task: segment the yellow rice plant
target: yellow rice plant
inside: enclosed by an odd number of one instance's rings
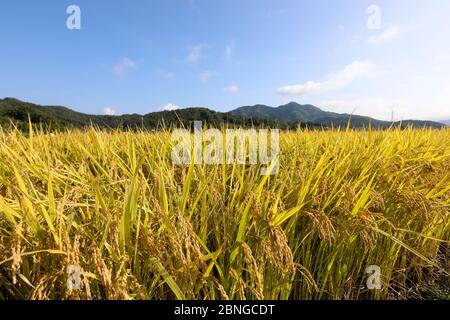
[[[260,165],[173,165],[170,157],[172,145],[169,132],[134,132],[102,131],[94,128],[51,133],[35,128],[26,135],[16,130],[0,130],[0,299],[373,299],[422,297],[424,288],[444,286],[444,298],[449,275],[450,207],[450,130],[414,130],[362,131],[342,130],[281,132],[280,171],[274,176],[260,176]],[[370,264],[381,267],[381,290],[368,290],[366,269]],[[81,267],[81,288],[70,291],[66,284],[68,264]]]

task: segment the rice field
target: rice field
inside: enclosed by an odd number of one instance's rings
[[[342,130],[281,132],[280,170],[276,176],[260,176],[260,165],[174,165],[171,160],[170,132],[136,132],[102,131],[94,128],[47,134],[36,128],[26,135],[16,130],[0,130],[0,299],[327,299],[404,299],[437,297],[449,299],[450,193],[450,130],[414,130],[362,131]],[[377,264],[381,271],[381,290],[368,290],[366,267]],[[80,289],[69,289],[67,284],[69,265],[80,267]]]

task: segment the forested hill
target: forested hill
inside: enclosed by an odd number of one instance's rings
[[[78,112],[62,106],[43,106],[26,102],[13,98],[0,99],[0,126],[9,127],[12,123],[22,130],[27,130],[29,118],[33,124],[43,125],[44,128],[60,129],[71,128],[79,128],[92,125],[103,128],[135,129],[139,128],[152,129],[176,127],[189,127],[193,121],[201,121],[213,127],[229,126],[250,127],[266,127],[284,129],[295,128],[299,125],[311,128],[346,127],[349,121],[352,128],[366,128],[370,125],[374,128],[387,128],[393,125],[400,125],[400,122],[393,123],[356,115],[341,114],[324,111],[314,106],[292,103],[276,108],[260,105],[239,108],[227,113],[218,112],[204,108],[193,108],[170,111],[153,112],[145,115],[131,114],[117,116],[103,115],[91,115]],[[442,128],[445,124],[429,121],[408,120],[401,123],[402,126]]]
[[[383,121],[364,116],[357,115],[341,114],[333,112],[328,112],[312,105],[302,105],[295,102],[290,103],[276,107],[272,107],[264,105],[258,105],[241,107],[232,111],[233,114],[248,117],[255,117],[275,119],[280,121],[316,123],[328,127],[332,126],[339,127],[347,126],[349,119],[351,119],[351,127],[355,128],[368,127],[370,125],[375,128],[389,128],[393,123],[389,121]],[[428,127],[439,128],[444,126],[443,124],[431,121],[405,120],[401,122],[401,126]],[[400,122],[395,122],[394,125],[400,125]]]
[[[201,121],[213,127],[220,127],[226,125],[230,126],[249,127],[265,127],[285,129],[292,126],[292,124],[284,121],[243,116],[213,111],[205,108],[193,108],[170,111],[153,112],[145,115],[129,114],[117,116],[103,115],[91,115],[77,112],[65,107],[57,106],[43,106],[25,102],[12,98],[0,99],[0,122],[2,126],[9,126],[11,121],[17,126],[26,130],[29,118],[33,124],[39,124],[56,129],[73,128],[79,128],[92,125],[102,128],[107,128],[136,129],[140,128],[151,129],[156,129],[164,127],[189,127],[193,121]]]

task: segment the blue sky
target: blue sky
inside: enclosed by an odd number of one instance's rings
[[[0,97],[13,97],[41,104],[64,105],[82,112],[97,114],[108,113],[143,113],[179,107],[201,106],[225,112],[243,105],[264,104],[275,106],[291,101],[311,103],[330,111],[364,114],[383,119],[390,119],[393,112],[395,120],[411,118],[424,119],[450,118],[450,1],[354,0],[331,1],[319,0],[158,0],[151,1],[59,0],[27,1],[21,0],[2,0],[0,4]],[[81,8],[81,30],[70,30],[66,27],[67,7],[73,4]],[[367,21],[374,16],[366,11],[373,4],[380,9],[379,28],[368,28]]]

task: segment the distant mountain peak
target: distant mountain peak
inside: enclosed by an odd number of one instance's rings
[[[393,122],[383,121],[363,116],[337,113],[324,111],[316,106],[309,104],[300,104],[297,102],[292,101],[288,103],[277,107],[271,107],[263,105],[247,106],[235,109],[230,113],[246,117],[256,117],[269,118],[281,121],[285,121],[293,123],[313,123],[326,126],[347,126],[350,119],[350,127],[369,127],[369,125],[375,128],[385,128],[391,126]],[[424,121],[408,120],[401,122],[406,125],[410,124],[418,126],[441,127],[444,126],[440,123],[429,121]],[[393,123],[398,124],[399,122]]]

